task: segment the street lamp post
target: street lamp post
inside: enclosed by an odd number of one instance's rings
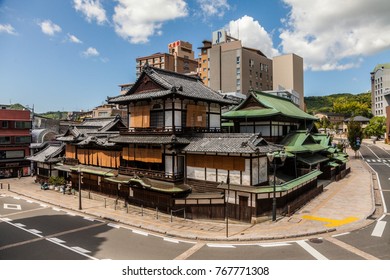
[[[228,172],[227,183],[228,188],[226,201],[225,208],[226,224],[226,238],[228,238],[228,218],[229,220],[228,216],[229,214],[228,207],[230,191],[230,177]]]
[[[276,158],[275,155],[278,155],[279,159],[280,157],[281,162],[280,166],[282,166],[287,156],[285,152],[283,151],[282,151],[277,154],[273,153],[267,153],[267,157],[269,161],[269,162],[273,164],[273,194],[272,213],[272,221],[276,221],[276,176],[276,170],[278,166],[276,162]]]
[[[78,183],[79,199],[79,210],[82,210],[81,194],[81,169],[82,168],[78,167],[78,179],[79,179]]]

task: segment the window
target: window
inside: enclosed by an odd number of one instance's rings
[[[236,64],[240,64],[240,56],[237,56],[236,59]]]
[[[249,67],[254,67],[254,60],[253,59],[249,59]]]
[[[1,136],[0,139],[0,144],[10,144],[11,142],[11,137],[7,136]]]
[[[20,129],[31,129],[31,122],[27,121],[15,121],[15,128]]]
[[[31,143],[31,137],[29,136],[16,136],[15,139],[15,143]]]
[[[164,124],[164,111],[162,110],[162,106],[159,104],[155,104],[150,112],[150,127],[155,128],[162,128]]]
[[[1,121],[1,128],[8,128],[8,121]]]

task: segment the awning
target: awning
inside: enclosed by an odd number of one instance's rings
[[[84,166],[74,166],[70,168],[70,171],[79,172],[79,171],[85,173],[103,176],[110,177],[116,176],[113,169],[108,169],[96,167],[92,167],[86,166],[82,165]]]
[[[338,161],[342,163],[344,163],[348,162],[348,159],[345,157],[340,155],[340,156],[331,157],[333,158],[331,159]]]
[[[327,166],[328,164],[328,166],[337,167],[341,165],[335,162],[332,161],[328,162]]]
[[[311,154],[313,155],[303,156],[299,156],[298,155],[297,160],[302,162],[311,166],[329,160],[327,157],[322,156],[318,154]]]
[[[135,178],[134,177],[128,176],[117,176],[115,177],[110,177],[104,178],[104,180],[114,183],[125,184],[129,183],[131,179]]]

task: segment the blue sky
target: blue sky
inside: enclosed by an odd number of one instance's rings
[[[36,112],[64,110],[69,111],[88,110],[105,102],[107,96],[119,95],[119,84],[133,82],[135,78],[135,58],[159,52],[166,52],[168,43],[180,40],[191,42],[197,55],[203,39],[211,39],[213,31],[223,28],[227,29],[233,37],[238,37],[237,29],[244,45],[262,50],[270,59],[275,55],[294,52],[304,58],[305,68],[305,96],[325,95],[339,92],[360,93],[370,89],[370,73],[376,64],[390,62],[390,33],[385,31],[390,29],[390,0],[329,0],[325,1],[313,0],[240,0],[94,0],[0,0],[0,104],[19,103],[35,107]]]

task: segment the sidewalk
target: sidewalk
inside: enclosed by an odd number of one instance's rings
[[[198,220],[186,220],[174,216],[172,222],[170,215],[158,213],[158,219],[155,211],[130,205],[126,208],[113,205],[115,200],[111,198],[101,199],[88,199],[88,192],[83,191],[82,210],[78,210],[79,204],[79,199],[77,195],[71,195],[52,190],[41,190],[40,185],[33,182],[33,178],[29,177],[18,179],[2,179],[3,187],[0,191],[3,195],[24,197],[67,209],[81,212],[87,215],[104,219],[136,228],[141,231],[147,231],[177,238],[205,241],[252,241],[290,239],[306,237],[321,234],[337,234],[354,230],[366,226],[375,220],[367,219],[375,213],[375,217],[380,216],[375,206],[375,196],[374,192],[375,186],[371,172],[365,163],[359,159],[355,159],[353,151],[349,150],[350,160],[347,164],[351,168],[351,172],[342,180],[332,183],[325,187],[324,192],[303,207],[291,217],[282,217],[275,222],[269,221],[253,225],[230,220],[228,224],[228,237],[226,237],[226,221]],[[9,182],[11,191],[6,190]]]

